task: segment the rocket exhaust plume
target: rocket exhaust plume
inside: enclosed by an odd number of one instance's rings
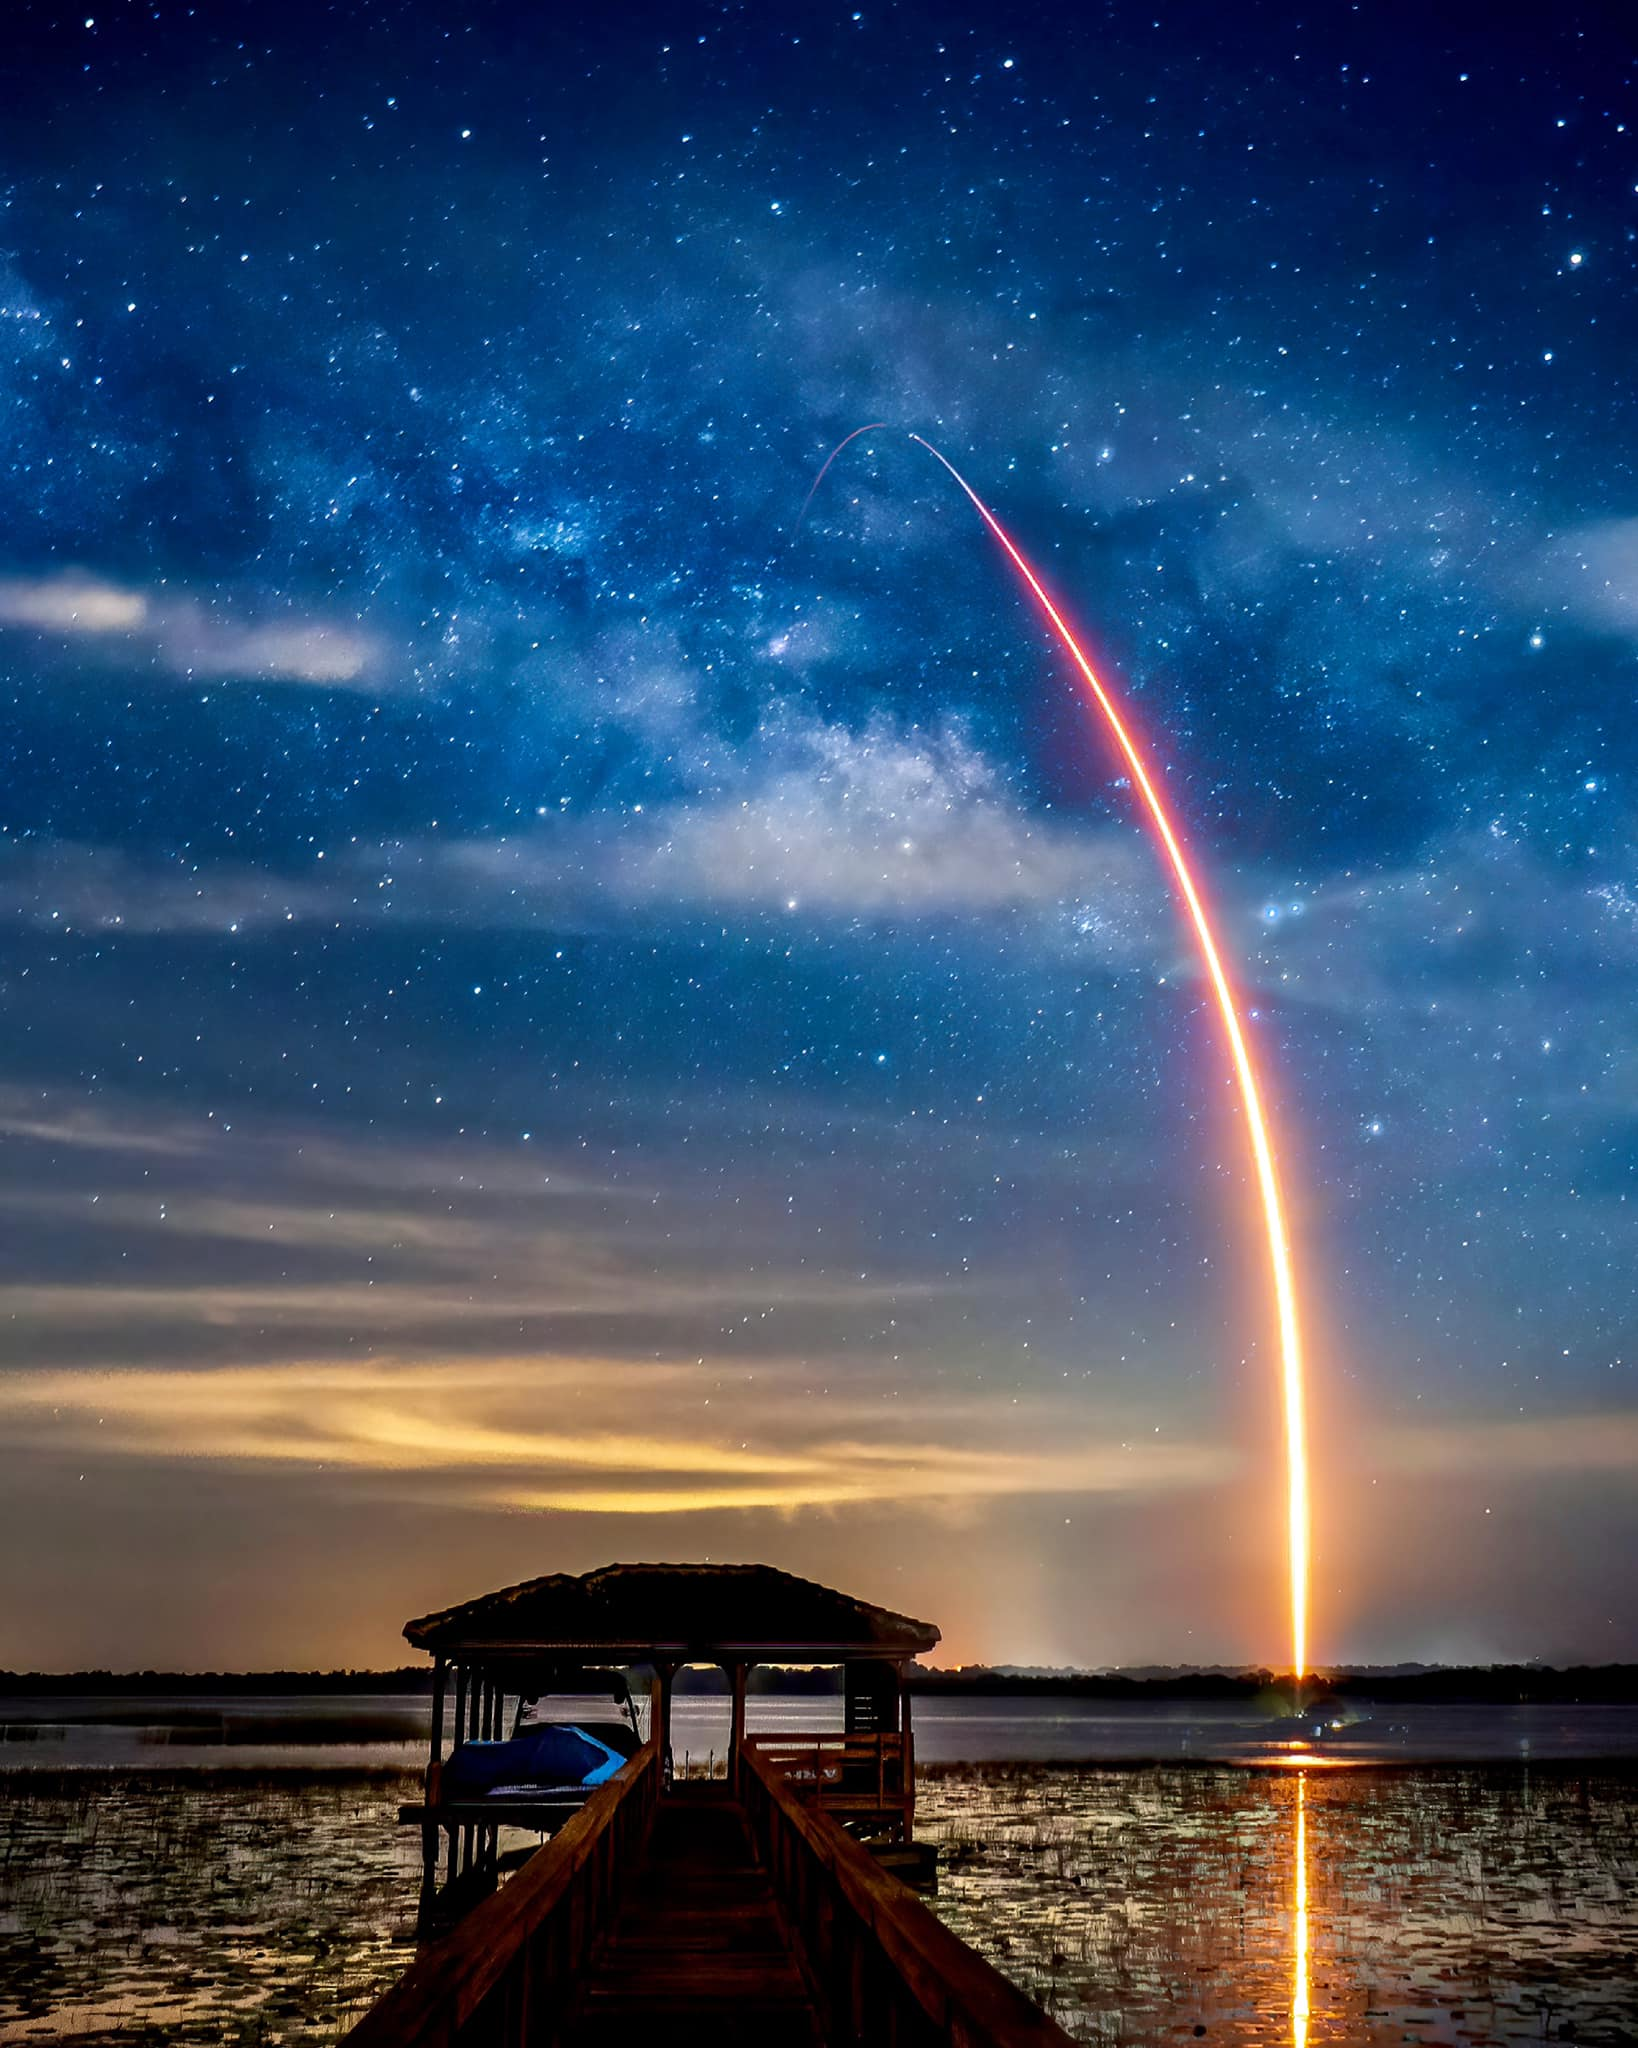
[[[1310,1552],[1310,1514],[1303,1357],[1294,1269],[1271,1127],[1236,996],[1209,913],[1178,830],[1122,713],[1031,565],[991,509],[949,460],[919,434],[908,437],[932,455],[962,490],[1009,561],[1080,675],[1086,696],[1108,726],[1139,793],[1192,929],[1216,1002],[1238,1086],[1260,1202],[1278,1334],[1286,1452],[1291,1662],[1299,1702],[1307,1665]],[[847,443],[873,428],[858,428],[833,450],[815,481],[814,490]]]

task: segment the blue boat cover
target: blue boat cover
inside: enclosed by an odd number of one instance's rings
[[[615,1775],[627,1757],[598,1735],[573,1723],[538,1727],[505,1741],[468,1741],[457,1746],[446,1764],[443,1779],[445,1797],[481,1797],[504,1786],[509,1791],[525,1788],[594,1788]]]

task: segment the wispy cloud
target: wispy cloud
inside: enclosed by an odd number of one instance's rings
[[[1638,1413],[1612,1410],[1592,1413],[1547,1413],[1531,1415],[1458,1417],[1383,1428],[1370,1448],[1383,1467],[1399,1474],[1446,1482],[1479,1477],[1504,1485],[1518,1477],[1560,1474],[1638,1474]]]
[[[1125,964],[1173,958],[1180,943],[1153,854],[1136,828],[1078,823],[1032,813],[1005,790],[992,764],[960,734],[906,735],[876,721],[859,730],[815,724],[751,754],[723,792],[586,818],[551,817],[516,832],[487,838],[431,836],[350,847],[295,874],[180,857],[160,861],[83,843],[61,842],[14,852],[4,892],[16,913],[54,927],[244,934],[317,922],[333,925],[460,923],[463,927],[568,929],[729,915],[805,923],[930,924],[968,919],[1021,919],[1047,947]]]
[[[1534,577],[1522,579],[1521,596],[1538,606],[1543,617],[1564,616],[1581,626],[1626,637],[1638,636],[1638,517],[1593,521],[1545,544],[1536,560]]]
[[[480,1505],[579,1512],[686,1513],[725,1508],[807,1508],[1090,1492],[1162,1494],[1221,1483],[1238,1469],[1237,1454],[1225,1444],[1164,1437],[1057,1397],[935,1393],[899,1417],[867,1374],[833,1380],[817,1395],[809,1372],[769,1366],[732,1373],[708,1365],[490,1358],[477,1365],[313,1364],[134,1374],[47,1371],[0,1378],[0,1407],[10,1440],[37,1450],[144,1460],[204,1459],[264,1467],[315,1465],[395,1475],[407,1486]]]
[[[590,1169],[577,1142],[543,1133],[505,1143],[451,1133],[446,1142],[181,1110],[166,1115],[129,1103],[15,1089],[0,1092],[0,1134],[13,1160],[13,1184],[0,1195],[7,1223],[0,1300],[17,1358],[137,1367],[307,1355],[315,1346],[465,1360],[527,1340],[542,1358],[709,1350],[756,1328],[766,1349],[824,1355],[897,1314],[958,1316],[972,1283],[940,1257],[861,1258],[856,1232],[842,1221],[817,1237],[758,1184],[784,1180],[765,1119],[758,1160],[726,1191],[677,1152],[653,1146],[617,1174]],[[805,1199],[829,1199],[810,1170]]]
[[[0,578],[0,625],[74,642],[97,644],[106,658],[186,679],[234,680],[373,689],[384,683],[381,642],[355,620],[306,616],[292,610],[254,617],[162,590],[143,590],[77,570],[44,576]]]
[[[57,576],[30,579],[13,577],[0,579],[0,624],[67,636],[129,634],[150,620],[150,603],[145,593],[71,571]]]
[[[674,805],[616,848],[609,884],[632,904],[732,905],[869,918],[1051,910],[1095,916],[1108,943],[1144,951],[1161,893],[1144,847],[1130,832],[1094,831],[1027,812],[1003,787],[993,764],[959,732],[905,734],[877,720],[858,730],[825,724],[806,729],[766,779],[729,802]]]
[[[0,1418],[17,1449],[107,1459],[200,1460],[267,1469],[296,1465],[375,1473],[412,1492],[488,1507],[594,1513],[686,1513],[727,1508],[799,1510],[869,1503],[951,1502],[1066,1494],[1166,1495],[1235,1482],[1244,1454],[1232,1440],[1149,1428],[1110,1397],[1039,1390],[1022,1395],[955,1386],[925,1389],[912,1410],[884,1399],[880,1376],[856,1367],[816,1382],[811,1369],[773,1360],[730,1371],[713,1363],[496,1356],[457,1364],[395,1360],[295,1362],[189,1371],[18,1371],[0,1378]],[[1573,1412],[1532,1418],[1455,1418],[1367,1429],[1345,1453],[1349,1467],[1452,1480],[1483,1475],[1504,1488],[1530,1476],[1638,1474],[1638,1417]]]

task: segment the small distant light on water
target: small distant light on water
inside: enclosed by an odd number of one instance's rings
[[[1014,68],[1014,59],[1010,58],[1002,59],[1002,68],[1011,70],[1010,69]]]
[[[1544,646],[1544,636],[1539,630],[1532,633],[1529,637],[1529,647],[1538,650]]]
[[[472,131],[468,128],[464,128],[461,132],[461,140],[471,139]]]
[[[1568,258],[1571,267],[1578,267],[1582,265],[1584,261],[1584,252],[1578,251],[1573,251]]]

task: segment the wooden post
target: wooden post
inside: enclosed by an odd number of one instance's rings
[[[441,1763],[444,1721],[445,1695],[447,1668],[445,1659],[440,1655],[435,1658],[429,1763]]]
[[[457,1748],[466,1740],[467,1718],[468,1680],[465,1664],[455,1666],[455,1682],[452,1749]],[[456,1826],[449,1829],[449,1876],[453,1880],[462,1870],[465,1835],[463,1828]]]
[[[673,1679],[676,1667],[668,1662],[657,1664],[657,1684],[655,1729],[658,1764],[660,1768],[662,1785],[666,1782],[671,1760],[671,1712]]]
[[[482,1680],[475,1668],[467,1692],[467,1715],[464,1740],[471,1741],[477,1738]],[[475,1865],[478,1844],[476,1823],[468,1822],[463,1828],[463,1866],[469,1873]]]
[[[440,1797],[446,1674],[446,1660],[438,1654],[435,1658],[429,1753],[423,1791],[423,1803],[428,1808],[436,1808]],[[420,1915],[423,1926],[430,1919],[436,1888],[440,1848],[438,1827],[435,1820],[425,1820],[421,1829],[423,1864]]]
[[[912,1717],[912,1698],[906,1686],[906,1666],[901,1662],[897,1668],[898,1678],[899,1719],[901,1738],[901,1763],[904,1824],[903,1834],[905,1841],[913,1838],[915,1811],[915,1771]]]
[[[731,1669],[732,1701],[730,1739],[727,1775],[730,1786],[736,1797],[738,1793],[745,1729],[748,1668],[744,1663],[736,1663]]]

